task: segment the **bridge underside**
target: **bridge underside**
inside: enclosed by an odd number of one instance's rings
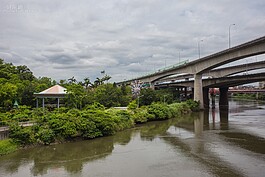
[[[252,74],[236,76],[217,78],[203,79],[202,82],[202,93],[203,91],[202,97],[198,98],[202,100],[201,104],[202,103],[205,109],[209,107],[209,89],[212,88],[219,88],[220,92],[220,101],[219,103],[220,107],[224,107],[228,106],[228,100],[227,96],[228,92],[228,88],[231,87],[257,82],[264,81],[265,79],[265,73],[260,73],[256,74]],[[163,88],[172,87],[176,88],[181,87],[190,87],[192,88],[197,85],[192,81],[185,81],[181,82],[171,83],[155,85],[155,88]],[[194,88],[194,92],[195,94],[195,90]]]

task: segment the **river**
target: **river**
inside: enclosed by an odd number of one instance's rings
[[[229,100],[229,111],[219,111],[218,106],[216,109],[184,116],[180,119],[173,119],[166,121],[150,122],[126,131],[120,132],[113,136],[98,138],[94,140],[80,141],[41,147],[37,147],[20,150],[14,153],[0,157],[0,177],[27,177],[34,176],[57,177],[61,176],[86,177],[185,177],[208,177],[217,176],[224,177],[234,176],[265,177],[265,103],[255,101],[237,100]]]

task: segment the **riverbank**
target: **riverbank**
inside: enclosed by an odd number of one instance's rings
[[[247,93],[249,94],[243,93],[236,93],[232,95],[231,98],[245,99],[252,100],[259,100],[264,101],[265,99],[265,94],[263,93],[257,93],[259,94],[255,93]]]
[[[73,141],[77,139],[92,139],[105,136],[114,135],[116,132],[131,128],[135,126],[135,124],[142,124],[149,121],[160,120],[165,120],[167,119],[181,117],[181,115],[186,114],[192,110],[195,110],[198,105],[196,102],[189,100],[188,102],[176,103],[168,105],[160,103],[154,103],[150,105],[139,108],[136,107],[135,103],[130,104],[128,110],[106,109],[101,105],[99,104],[90,105],[82,110],[74,109],[60,109],[60,113],[58,110],[52,112],[48,112],[44,114],[40,114],[35,119],[36,124],[29,127],[22,127],[16,122],[10,123],[10,133],[9,133],[11,140],[20,146],[17,147],[22,147],[42,145],[47,145],[57,143],[62,143],[68,141]]]
[[[16,151],[19,147],[19,146],[10,139],[6,139],[4,140],[0,140],[0,156],[3,155],[11,153]]]

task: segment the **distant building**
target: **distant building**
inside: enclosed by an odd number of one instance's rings
[[[265,88],[265,81],[261,81],[263,82],[259,82],[259,88]]]

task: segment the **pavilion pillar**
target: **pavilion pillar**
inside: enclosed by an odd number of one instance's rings
[[[57,102],[58,100],[57,105],[57,107],[59,110],[60,98],[56,98],[58,99]]]
[[[38,108],[38,98],[36,98],[36,108]]]
[[[42,98],[42,105],[43,111],[45,106],[44,99],[44,98]]]

